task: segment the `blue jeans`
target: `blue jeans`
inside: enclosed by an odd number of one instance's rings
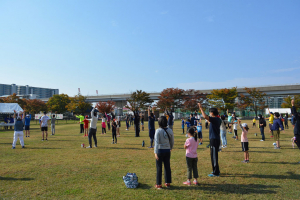
[[[227,145],[226,133],[226,129],[225,131],[220,130],[222,131],[220,131],[221,135],[222,145]]]
[[[260,127],[261,134],[262,136],[262,140],[265,140],[264,129],[264,127]]]

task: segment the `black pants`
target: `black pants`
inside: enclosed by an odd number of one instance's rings
[[[285,129],[288,129],[288,122],[285,122]]]
[[[187,167],[188,171],[187,169],[187,177],[188,179],[192,179],[192,173],[194,176],[194,178],[198,178],[199,177],[198,174],[197,166],[198,158],[192,158],[186,157]]]
[[[91,128],[90,127],[88,136],[89,142],[89,144],[92,149],[92,137],[93,137],[95,145],[96,147],[97,145],[96,130],[96,129]]]
[[[84,124],[80,124],[80,133],[84,133]]]
[[[140,129],[140,128],[139,124],[135,124],[135,134],[136,132],[135,137],[139,137]]]
[[[210,148],[211,160],[213,172],[214,175],[219,175],[220,173],[218,162],[218,153],[220,144],[220,140],[218,139],[211,139],[210,142]]]
[[[117,143],[117,141],[116,132],[112,132],[112,136],[113,142]]]
[[[300,135],[295,135],[296,139],[295,142],[299,149],[300,149]]]
[[[262,136],[262,140],[265,140],[264,129],[264,127],[260,127],[261,134]]]
[[[109,131],[110,129],[110,122],[107,122],[107,125]]]
[[[182,134],[186,133],[184,131],[184,127],[183,129],[183,133]]]
[[[205,128],[208,129],[208,123],[206,121],[205,126]]]
[[[157,175],[156,179],[156,183],[157,185],[161,185],[162,183],[162,163],[164,163],[164,171],[165,183],[171,183],[171,176],[170,159],[171,153],[169,152],[165,153],[159,153],[157,154],[159,159],[160,160],[156,160]]]
[[[102,126],[102,134],[105,133],[106,133],[106,128],[103,128]]]
[[[133,121],[130,121],[130,125],[133,125]]]

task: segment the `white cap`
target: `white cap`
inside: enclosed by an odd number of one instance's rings
[[[247,127],[247,123],[243,123],[242,126],[243,127]]]
[[[28,117],[29,117],[29,114],[25,115]]]

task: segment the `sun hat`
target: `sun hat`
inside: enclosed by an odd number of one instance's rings
[[[243,123],[242,126],[243,127],[247,127],[247,123]]]

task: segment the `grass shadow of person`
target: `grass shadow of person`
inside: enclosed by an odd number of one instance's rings
[[[289,175],[275,175],[259,174],[227,174],[223,176],[226,177],[235,177],[252,178],[262,178],[267,179],[265,178],[274,179],[280,179],[284,180],[285,179],[296,180],[300,180],[300,175],[298,174],[296,174],[292,172],[287,172],[285,173]],[[277,164],[279,164],[278,162]]]
[[[35,179],[32,178],[20,178],[6,177],[1,177],[0,175],[0,180],[6,181],[4,180],[11,181],[30,181]]]

